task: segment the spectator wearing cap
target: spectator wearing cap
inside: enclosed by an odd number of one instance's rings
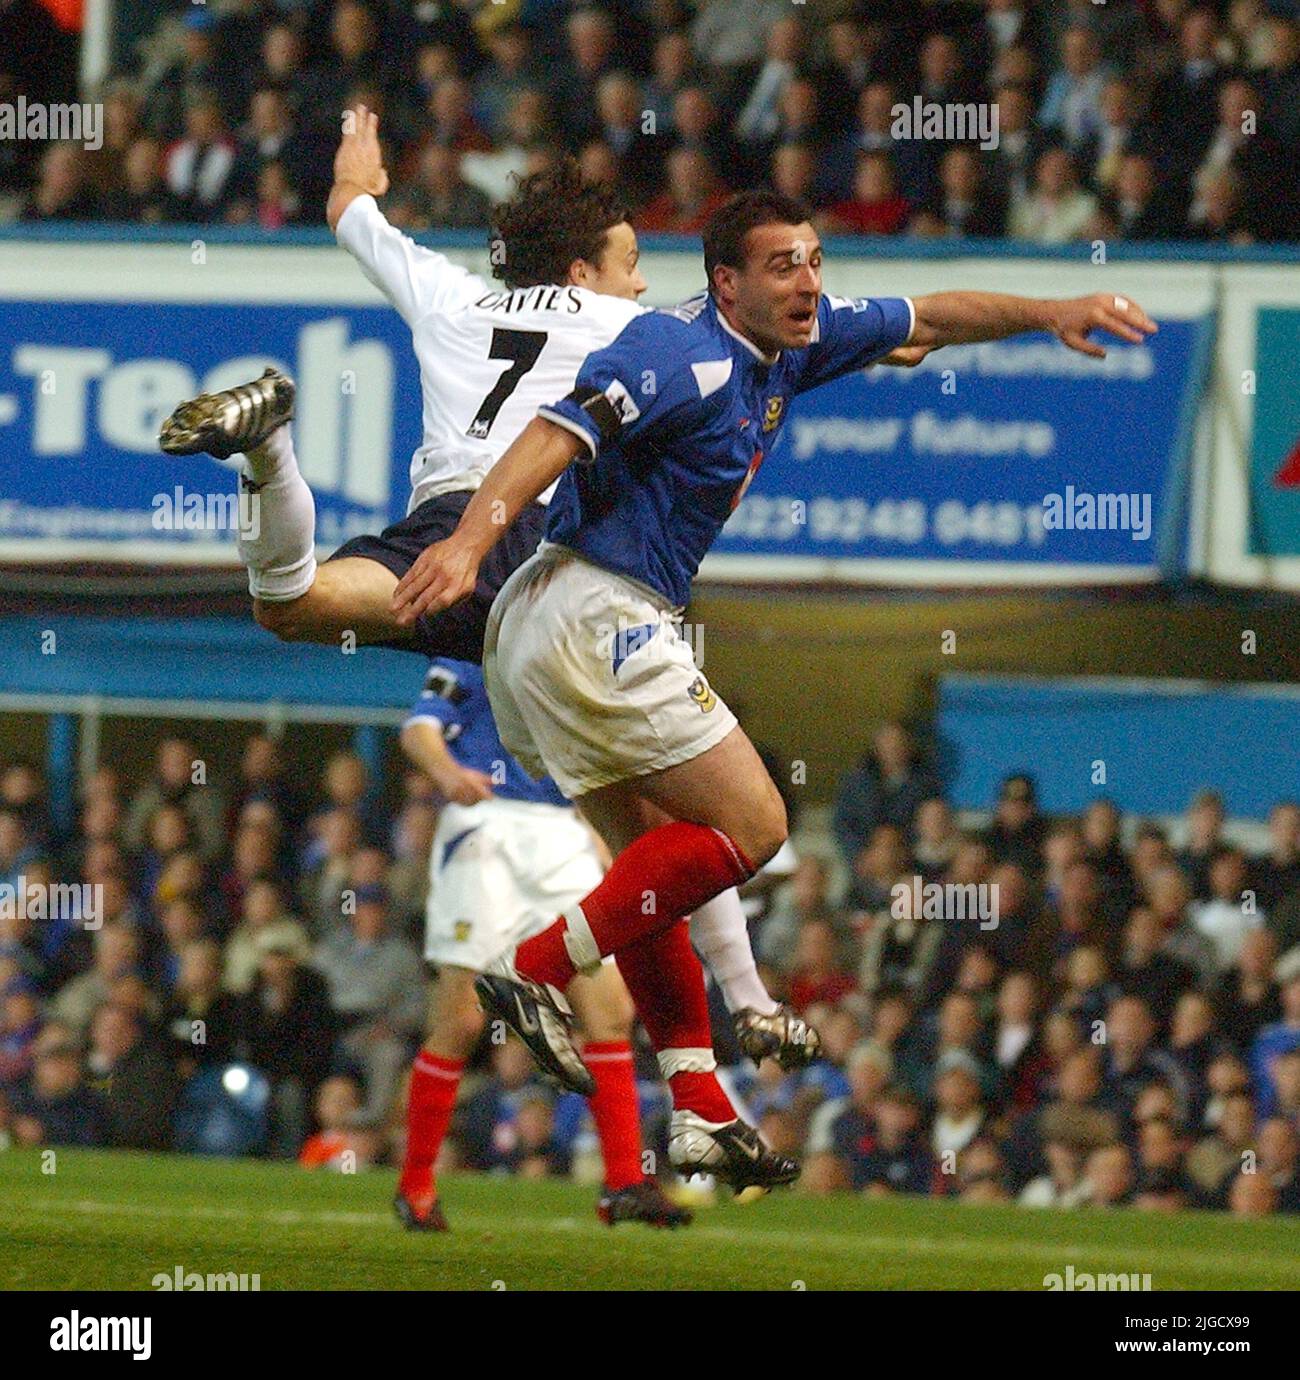
[[[1277,1089],[1273,1074],[1273,1065],[1280,1055],[1300,1050],[1300,947],[1287,952],[1277,963],[1275,975],[1279,988],[1282,1013],[1280,1020],[1263,1028],[1252,1043],[1249,1058],[1252,1080],[1261,1116],[1272,1116],[1277,1108]]]
[[[318,947],[314,963],[328,984],[331,1005],[345,1031],[339,1042],[340,1054],[359,1065],[365,1074],[366,1101],[358,1117],[358,1126],[379,1126],[389,1114],[411,1046],[422,1028],[425,1011],[425,988],[422,964],[415,950],[404,940],[387,933],[387,890],[381,885],[372,883],[356,887],[352,922]]]
[[[137,1013],[112,1001],[97,1008],[91,1023],[88,1068],[92,1083],[103,1099],[107,1121],[107,1143],[112,1147],[145,1150],[165,1150],[172,1146],[171,1118],[176,1096],[176,1078],[169,1062],[149,1038]]]
[[[316,1089],[329,1072],[337,1022],[329,1001],[329,990],[324,978],[303,962],[305,955],[294,937],[273,931],[258,936],[259,970],[254,986],[241,1000],[238,1022],[240,1036],[237,1053],[266,1075],[271,1084],[271,1125],[268,1152],[274,1158],[295,1159],[308,1133],[310,1104]]]
[[[108,1143],[109,1120],[102,1099],[85,1084],[79,1047],[64,1036],[43,1043],[36,1051],[30,1084],[12,1094],[14,1138],[19,1144],[86,1147],[104,1146]]]

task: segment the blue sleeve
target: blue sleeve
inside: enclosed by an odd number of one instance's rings
[[[611,344],[588,355],[580,369],[572,392],[551,406],[540,408],[538,414],[575,433],[585,442],[592,460],[603,445],[636,439],[687,411],[701,396],[693,374],[685,365],[680,321],[662,312],[649,312],[630,321]]]
[[[412,706],[405,721],[406,725],[422,719],[437,722],[445,732],[452,726],[463,727],[464,714],[463,709],[471,693],[452,663],[440,658],[431,664],[422,692]]]
[[[824,295],[819,306],[816,337],[807,349],[804,364],[795,392],[803,392],[837,377],[857,371],[906,342],[912,331],[915,313],[908,298],[865,298],[849,299]]]

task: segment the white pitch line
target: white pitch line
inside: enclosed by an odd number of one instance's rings
[[[1209,1260],[1203,1252],[1119,1246],[1103,1243],[1000,1242],[981,1239],[832,1234],[818,1235],[774,1229],[739,1230],[722,1226],[694,1225],[676,1239],[744,1243],[853,1255],[870,1250],[906,1256],[944,1256],[970,1258],[1034,1259],[1058,1266],[1080,1258],[1100,1260],[1113,1270],[1123,1261],[1153,1273],[1161,1265],[1198,1274],[1230,1269],[1249,1276],[1276,1277],[1277,1269],[1261,1268],[1258,1257],[1216,1252]],[[305,1211],[291,1210],[256,1212],[240,1208],[200,1205],[172,1206],[41,1199],[26,1204],[34,1211],[163,1218],[251,1221],[286,1226],[314,1223],[392,1228],[393,1219],[383,1212]],[[596,1232],[596,1225],[572,1217],[550,1218],[512,1217],[505,1226],[498,1218],[455,1212],[455,1225],[495,1232],[523,1230],[568,1234]]]

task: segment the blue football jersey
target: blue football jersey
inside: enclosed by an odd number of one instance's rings
[[[406,722],[427,718],[439,724],[450,753],[461,766],[491,776],[495,797],[561,806],[569,804],[549,775],[535,782],[503,746],[496,727],[480,666],[446,657],[432,660],[422,693],[413,706]]]
[[[765,357],[722,318],[707,292],[675,308],[646,313],[630,322],[610,345],[587,356],[570,395],[539,413],[582,437],[590,455],[564,472],[550,505],[545,538],[571,548],[590,561],[650,586],[675,606],[684,606],[699,565],[779,436],[790,397],[865,366],[908,340],[915,316],[909,298],[821,298],[810,345]]]

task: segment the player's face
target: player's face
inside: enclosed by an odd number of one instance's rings
[[[604,251],[597,262],[580,261],[573,275],[575,283],[596,292],[635,301],[646,290],[647,285],[639,269],[639,250],[635,233],[629,224],[622,222],[608,230]]]
[[[726,292],[734,325],[766,353],[805,347],[810,343],[822,289],[821,274],[822,251],[818,238],[810,224],[795,225],[772,224],[755,227],[747,236],[744,268],[729,273],[731,292]]]

